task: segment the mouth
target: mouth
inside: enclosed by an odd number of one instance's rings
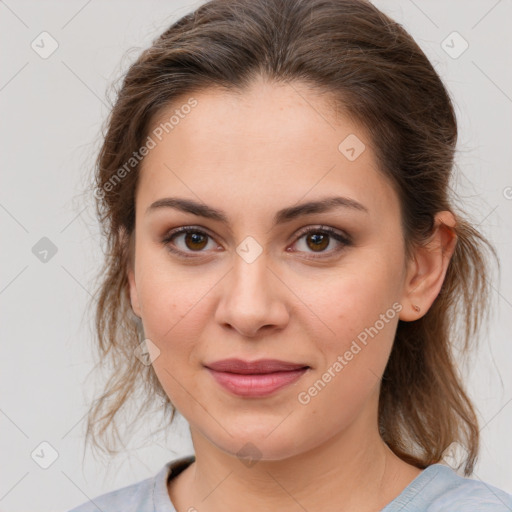
[[[238,396],[251,397],[262,397],[273,393],[297,381],[310,369],[309,365],[269,359],[249,362],[238,359],[227,359],[205,365],[215,381],[228,391]]]

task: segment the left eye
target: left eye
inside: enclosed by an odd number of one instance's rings
[[[337,252],[343,249],[343,247],[351,245],[351,241],[349,237],[329,227],[323,226],[322,227],[312,228],[308,228],[300,232],[296,244],[301,245],[300,242],[303,242],[302,246],[310,250],[314,253],[328,253]],[[324,250],[330,246],[333,239],[337,242],[338,248],[333,250],[328,251]]]
[[[322,227],[308,228],[303,230],[299,233],[294,245],[298,245],[302,242],[303,249],[298,252],[309,252],[308,249],[314,253],[331,253],[341,251],[343,247],[351,245],[351,241],[349,237],[329,227],[323,226]],[[184,257],[193,257],[190,253],[199,253],[204,251],[208,246],[209,241],[212,241],[212,246],[216,247],[212,237],[202,230],[189,227],[183,227],[175,230],[168,234],[162,242],[167,248],[171,252]],[[334,239],[339,247],[335,249],[327,251],[326,250]],[[183,246],[179,247],[178,240],[182,240]]]

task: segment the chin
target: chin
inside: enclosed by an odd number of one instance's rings
[[[271,426],[262,426],[255,432],[249,432],[246,427],[243,434],[238,434],[231,428],[229,431],[232,437],[228,435],[221,440],[213,440],[214,444],[222,451],[232,456],[240,459],[249,467],[260,461],[277,461],[287,459],[303,452],[294,440],[298,437],[295,434],[284,430],[281,435],[276,435],[275,424]]]

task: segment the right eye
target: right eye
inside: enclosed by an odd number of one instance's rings
[[[187,258],[195,257],[192,253],[205,253],[204,249],[208,246],[209,239],[212,240],[212,245],[215,247],[219,247],[213,241],[212,237],[204,231],[192,226],[182,226],[184,227],[177,228],[168,233],[162,241],[162,242],[167,249],[180,257]]]

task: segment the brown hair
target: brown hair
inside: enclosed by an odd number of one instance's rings
[[[135,221],[135,195],[139,165],[127,170],[126,163],[144,143],[155,119],[179,97],[213,87],[240,93],[258,75],[276,82],[303,83],[318,91],[329,93],[335,100],[335,105],[366,127],[381,168],[399,194],[407,256],[415,244],[423,244],[432,232],[434,214],[445,209],[456,213],[450,184],[457,136],[456,116],[449,94],[426,56],[404,28],[364,0],[212,0],[173,24],[144,51],[126,73],[107,121],[103,144],[97,160],[95,182],[97,211],[107,245],[96,305],[96,325],[100,365],[111,363],[109,381],[89,412],[86,438],[92,437],[96,446],[111,453],[120,437],[115,423],[124,407],[137,392],[143,392],[142,406],[130,419],[142,419],[149,406],[165,402],[164,414],[170,414],[169,425],[175,412],[151,366],[143,366],[133,352],[142,340],[141,323],[131,310],[126,270],[132,250]],[[462,384],[452,349],[460,342],[461,354],[468,354],[485,314],[489,295],[485,249],[496,255],[492,245],[460,214],[456,214],[457,244],[440,293],[424,317],[412,322],[399,322],[391,355],[382,380],[379,408],[379,430],[384,441],[402,459],[420,468],[441,461],[448,446],[457,441],[466,451],[464,473],[470,476],[478,453],[479,431],[475,412]]]

